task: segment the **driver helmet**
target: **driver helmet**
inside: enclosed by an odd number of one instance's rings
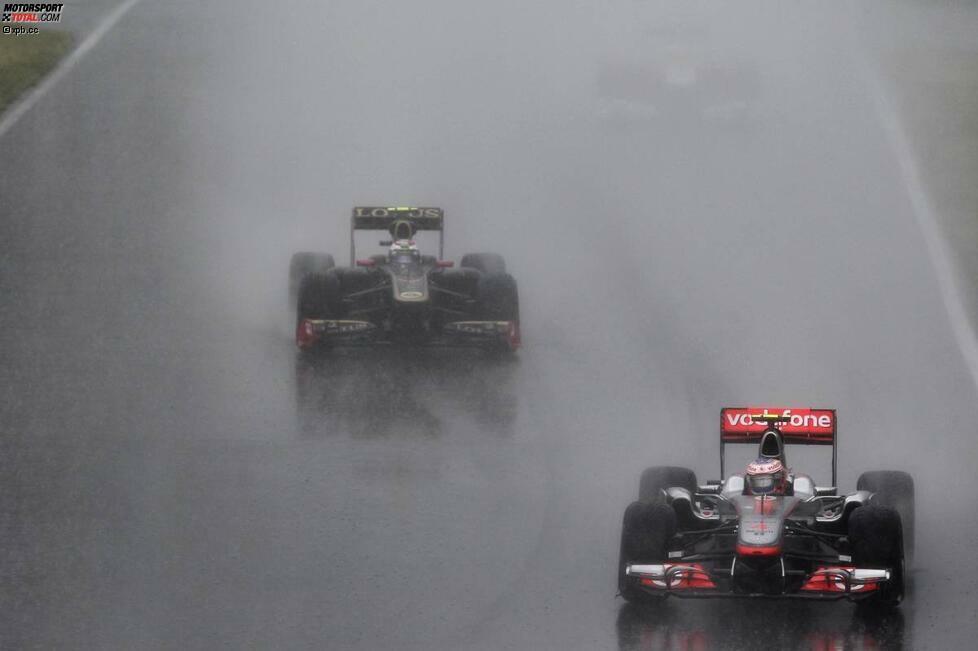
[[[389,262],[393,264],[411,264],[420,261],[420,252],[413,240],[396,240],[391,245],[388,257]]]
[[[746,481],[750,493],[756,495],[784,495],[786,486],[786,473],[781,459],[761,457],[747,464]]]

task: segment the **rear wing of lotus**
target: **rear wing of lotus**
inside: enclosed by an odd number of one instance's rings
[[[832,485],[837,487],[837,418],[835,409],[805,408],[756,407],[729,407],[721,409],[721,478],[725,477],[724,472],[725,448],[726,444],[758,443],[766,429],[773,426],[780,430],[784,444],[821,445],[832,445]]]
[[[382,207],[361,206],[353,208],[351,219],[351,266],[355,264],[356,256],[354,235],[357,230],[377,230],[390,231],[399,222],[406,222],[410,224],[412,232],[417,231],[439,231],[439,259],[443,258],[444,240],[444,213],[442,209],[437,207],[408,207],[404,206]]]

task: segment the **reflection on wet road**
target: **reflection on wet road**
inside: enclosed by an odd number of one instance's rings
[[[906,643],[905,618],[901,611],[884,614],[871,614],[858,609],[822,604],[794,604],[772,608],[769,601],[720,601],[711,604],[708,609],[688,608],[681,602],[652,610],[629,604],[619,610],[617,625],[619,648],[623,651],[742,649],[765,647],[797,649],[801,651],[826,651],[840,649],[859,651],[913,648]]]
[[[496,356],[476,350],[456,349],[387,350],[365,349],[343,349],[324,353],[297,354],[295,362],[295,397],[303,435],[312,437],[343,433],[356,437],[415,436],[440,436],[447,430],[452,432],[451,419],[466,416],[487,434],[504,436],[511,431],[518,407],[514,383],[519,358],[515,356]]]

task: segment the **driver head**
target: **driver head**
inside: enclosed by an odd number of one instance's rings
[[[748,464],[745,479],[750,494],[757,495],[784,495],[786,486],[786,475],[784,467],[780,459],[761,457]]]
[[[388,259],[390,263],[394,263],[409,264],[415,262],[420,261],[420,251],[413,241],[409,240],[396,240],[391,245],[389,250]]]

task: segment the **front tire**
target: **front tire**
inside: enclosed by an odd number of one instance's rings
[[[873,505],[891,507],[899,513],[903,527],[904,543],[904,548],[908,561],[913,561],[915,546],[915,491],[914,482],[910,474],[900,471],[868,471],[859,476],[857,483],[857,490],[865,490],[874,493],[870,503]]]
[[[854,564],[858,567],[879,568],[889,568],[891,572],[891,580],[881,584],[877,591],[863,602],[866,606],[873,607],[891,608],[897,606],[903,598],[905,570],[902,523],[898,512],[891,507],[870,505],[856,508],[848,520],[848,536]]]
[[[309,334],[303,332],[304,320],[322,320],[332,318],[339,298],[340,289],[339,280],[334,272],[314,273],[306,276],[300,281],[297,293],[296,308],[296,342],[300,349],[310,349],[314,343],[320,343],[319,348],[323,347],[321,343],[311,339]]]
[[[311,274],[322,274],[335,267],[334,259],[330,254],[314,252],[298,252],[291,257],[289,268],[289,297],[290,305],[294,305],[297,299],[301,280]]]
[[[520,323],[518,291],[516,281],[511,275],[504,273],[494,274],[484,275],[479,279],[477,287],[478,311],[477,318],[486,321],[506,321],[512,324],[512,330],[506,343],[499,344],[502,352],[514,352],[520,345]]]
[[[676,514],[670,506],[661,501],[654,503],[640,502],[632,502],[626,509],[623,518],[618,568],[618,588],[622,596],[631,603],[656,603],[663,600],[667,593],[651,594],[638,586],[636,580],[625,573],[626,566],[633,563],[660,563],[666,560],[668,543],[676,533],[677,527]]]
[[[493,321],[519,321],[519,313],[518,291],[516,281],[511,275],[505,273],[485,275],[479,279],[477,290],[480,313],[480,317],[484,320]]]

